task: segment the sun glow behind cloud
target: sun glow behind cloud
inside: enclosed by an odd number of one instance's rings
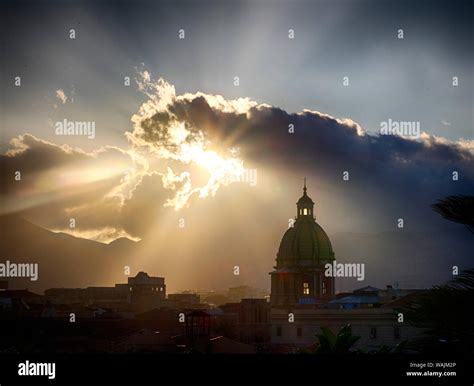
[[[188,99],[198,96],[213,100],[208,104],[217,107],[222,111],[244,113],[257,104],[245,98],[231,101],[226,100],[221,96],[208,96],[204,94],[187,94],[177,97],[174,87],[162,79],[154,80],[148,71],[141,71],[137,80],[138,89],[149,98],[132,117],[135,132],[126,134],[137,154],[145,151],[152,157],[157,157],[162,160],[171,160],[183,165],[196,165],[207,174],[207,182],[199,187],[195,183],[196,177],[188,170],[177,173],[171,166],[167,166],[166,172],[158,171],[162,177],[163,186],[168,189],[176,190],[174,197],[167,200],[164,205],[179,210],[186,206],[193,195],[203,198],[215,195],[221,185],[227,185],[232,181],[238,180],[244,172],[244,161],[237,157],[238,149],[221,147],[217,152],[216,147],[203,132],[180,121],[168,111],[169,107],[177,98]],[[161,114],[167,115],[167,124],[163,125],[153,119]],[[150,140],[143,128],[144,124],[148,129],[153,125],[151,132],[157,136]]]
[[[351,119],[341,119],[313,110],[294,113],[246,98],[231,99],[201,92],[176,95],[175,87],[162,79],[155,80],[147,71],[138,71],[137,87],[146,97],[136,113],[131,116],[133,129],[125,134],[129,146],[103,146],[88,152],[78,147],[57,144],[26,134],[13,138],[3,160],[7,166],[2,213],[26,211],[43,226],[56,230],[68,231],[64,227],[70,217],[81,219],[74,235],[105,241],[124,236],[157,239],[157,235],[163,227],[163,244],[169,240],[169,230],[182,217],[192,219],[197,208],[207,207],[200,218],[208,216],[231,196],[236,208],[243,208],[246,198],[256,203],[260,194],[264,197],[257,207],[248,206],[256,212],[274,194],[287,194],[288,187],[281,181],[291,181],[298,186],[303,174],[312,178],[318,191],[318,197],[327,202],[338,195],[333,192],[324,198],[324,190],[335,190],[326,183],[327,178],[338,174],[340,165],[350,164],[355,173],[365,173],[375,157],[385,170],[407,173],[409,178],[420,162],[429,165],[450,151],[455,162],[469,163],[472,158],[472,141],[453,142],[443,138],[424,135],[416,142],[401,138],[375,136]],[[246,176],[258,167],[259,185],[252,184]],[[10,182],[14,172],[20,169],[24,178],[21,182]],[[247,182],[252,188],[236,185],[229,189],[220,188],[235,182]],[[296,135],[287,133],[288,123],[296,123]],[[463,164],[449,167],[463,170]],[[416,155],[416,163],[406,163]],[[196,200],[216,196],[213,200]],[[346,196],[340,196],[339,206]],[[340,218],[338,226],[347,220]]]

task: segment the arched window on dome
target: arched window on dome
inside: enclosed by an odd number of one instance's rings
[[[308,213],[308,209],[306,208],[304,208],[303,213],[305,215],[309,214]]]

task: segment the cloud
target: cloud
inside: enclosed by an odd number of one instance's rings
[[[130,239],[134,241],[139,241],[140,239],[133,236],[126,232],[122,229],[118,229],[114,227],[101,227],[103,228],[96,229],[78,230],[69,228],[65,228],[57,229],[52,228],[51,231],[56,232],[66,233],[72,235],[76,237],[94,240],[104,243],[108,243],[114,240],[121,238],[126,238]]]
[[[57,145],[27,134],[12,139],[9,150],[1,157],[1,195],[5,198],[2,213],[18,211],[37,219],[52,229],[63,229],[70,216],[79,219],[76,231],[102,239],[125,234],[143,238],[153,225],[176,211],[198,206],[199,198],[213,197],[252,167],[259,168],[259,184],[246,199],[277,204],[283,200],[293,201],[295,197],[283,196],[289,184],[306,176],[313,191],[325,204],[318,212],[331,217],[335,228],[389,226],[399,217],[407,218],[409,224],[418,228],[438,224],[429,204],[448,194],[472,193],[474,189],[474,142],[466,140],[453,141],[423,133],[418,140],[387,135],[383,136],[368,134],[360,125],[349,118],[338,118],[313,110],[305,110],[295,113],[285,111],[277,107],[243,98],[229,100],[222,96],[199,92],[177,95],[174,86],[162,79],[154,80],[148,72],[142,72],[137,86],[148,98],[132,117],[133,130],[125,133],[131,148],[103,147],[91,153],[65,145]],[[14,179],[15,171],[22,171],[21,183]],[[232,188],[241,195],[234,200],[241,200],[244,190]],[[349,172],[349,181],[343,180],[343,172]],[[266,216],[256,210],[255,216]],[[331,215],[330,207],[338,207]],[[453,180],[454,172],[460,177]]]
[[[244,167],[249,164],[256,164],[282,176],[291,173],[295,175],[313,177],[313,181],[323,181],[324,185],[333,184],[327,188],[343,196],[350,190],[354,200],[365,196],[367,201],[373,204],[372,211],[377,212],[376,207],[391,213],[387,217],[407,215],[420,224],[423,218],[430,213],[429,205],[431,201],[448,194],[473,192],[474,188],[474,152],[473,141],[463,139],[452,141],[423,132],[418,140],[392,135],[375,135],[367,133],[360,125],[349,118],[338,118],[313,110],[292,113],[267,104],[260,104],[247,98],[228,100],[221,96],[201,93],[176,95],[174,87],[162,79],[155,81],[147,72],[138,79],[139,89],[144,90],[149,99],[132,118],[134,130],[126,135],[135,149],[146,148],[162,156],[183,162],[188,154],[189,147],[196,143],[205,150],[218,148],[223,152],[222,160],[231,159],[241,162]],[[164,180],[184,182],[178,194],[191,190],[189,173],[177,175],[171,170],[165,175]],[[176,128],[182,131],[179,145],[176,144]],[[212,186],[213,195],[220,187],[218,179]],[[349,172],[350,180],[344,183],[342,176],[345,171]],[[455,172],[462,178],[453,179]],[[234,159],[230,154],[239,154]],[[188,194],[183,201],[190,199]],[[294,131],[289,130],[290,124]]]
[[[65,93],[64,90],[60,89],[59,89],[57,90],[56,91],[56,97],[60,100],[62,104],[65,104],[67,102],[68,98]]]
[[[137,152],[148,151],[160,159],[172,161],[181,165],[196,165],[208,174],[207,181],[198,187],[195,183],[195,179],[188,170],[177,174],[173,166],[168,165],[162,176],[164,187],[173,189],[177,186],[176,182],[180,182],[180,187],[173,198],[166,201],[165,206],[170,206],[177,210],[187,206],[192,196],[205,197],[214,196],[221,185],[226,185],[231,181],[239,178],[244,172],[243,160],[237,157],[234,149],[228,146],[221,146],[217,149],[216,142],[211,140],[204,129],[183,118],[174,108],[179,108],[180,101],[186,101],[190,98],[200,98],[206,100],[208,108],[230,114],[234,113],[243,114],[257,104],[246,98],[230,101],[225,100],[222,96],[210,96],[200,93],[195,95],[189,94],[182,96],[176,96],[175,88],[161,78],[154,82],[148,71],[143,71],[138,80],[138,88],[149,98],[132,117],[134,128],[133,133],[127,133],[127,137],[134,148]]]
[[[104,234],[100,230],[107,227],[115,227],[115,233],[119,234],[124,230],[120,223],[120,210],[124,202],[129,198],[145,171],[143,161],[129,152],[116,147],[106,146],[90,152],[64,145],[57,145],[28,134],[11,139],[9,151],[0,156],[0,163],[2,170],[0,181],[2,201],[1,214],[19,212],[31,217],[39,219],[41,224],[51,229],[63,229],[69,225],[69,218],[78,218],[78,229],[94,231],[98,234]]]
[[[247,156],[270,161],[274,159],[295,160],[317,161],[330,169],[334,169],[331,165],[344,165],[348,168],[376,169],[382,166],[395,172],[400,168],[404,168],[407,162],[417,163],[417,167],[405,172],[419,173],[423,163],[429,168],[430,164],[443,162],[446,168],[452,166],[468,167],[472,165],[474,154],[471,141],[462,140],[453,141],[423,133],[420,141],[396,136],[368,135],[361,126],[349,118],[336,118],[318,111],[304,110],[298,113],[290,113],[266,104],[259,104],[246,98],[227,100],[221,96],[209,95],[203,93],[176,95],[174,87],[163,80],[154,81],[147,72],[139,81],[139,89],[145,90],[150,99],[142,105],[139,112],[133,116],[134,131],[126,134],[133,146],[140,147],[146,146],[155,151],[170,151],[177,159],[176,133],[172,130],[182,130],[179,140],[186,144],[200,142],[211,148],[219,143],[224,149],[239,149]],[[289,133],[288,128],[290,124],[294,126],[294,134]]]

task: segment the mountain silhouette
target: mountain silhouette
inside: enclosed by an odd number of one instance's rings
[[[36,225],[16,215],[5,215],[0,217],[0,233],[2,241],[0,247],[0,263],[8,260],[12,262],[38,263],[39,277],[36,282],[29,279],[17,278],[8,278],[10,288],[27,288],[33,291],[41,292],[45,289],[53,287],[79,287],[109,285],[115,282],[126,282],[123,267],[130,264],[130,256],[138,243],[125,238],[118,239],[108,244],[72,236],[68,234],[52,232]]]

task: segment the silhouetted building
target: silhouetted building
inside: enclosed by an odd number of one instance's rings
[[[272,343],[297,347],[308,347],[313,345],[318,341],[317,336],[322,333],[321,326],[328,327],[335,333],[344,325],[351,324],[352,328],[352,334],[361,338],[354,344],[354,349],[362,348],[368,350],[376,350],[384,346],[394,347],[402,341],[419,337],[422,331],[412,326],[408,323],[398,323],[397,318],[397,312],[391,307],[381,307],[377,308],[343,309],[329,309],[303,308],[287,310],[280,308],[271,309],[272,331]],[[294,313],[294,322],[289,321],[289,312]]]
[[[203,352],[207,352],[210,338],[211,334],[211,318],[209,314],[204,311],[200,310],[194,310],[186,315],[185,322],[185,334],[186,342],[187,346],[193,350]]]
[[[116,284],[115,287],[98,287],[76,288],[52,288],[45,291],[45,295],[53,304],[73,304],[78,303],[86,305],[92,305],[114,309],[126,309],[130,308],[135,311],[141,312],[159,307],[166,297],[166,287],[164,278],[160,277],[150,277],[146,272],[140,272],[134,277],[128,278],[128,283],[124,284]]]
[[[335,309],[346,309],[369,308],[376,308],[394,300],[402,298],[414,293],[420,293],[424,290],[416,289],[395,289],[389,285],[385,289],[381,289],[370,286],[363,287],[355,290],[351,293],[347,293],[342,296],[338,295],[336,299],[332,300],[328,303],[328,308]]]
[[[379,307],[381,303],[381,299],[379,296],[380,289],[369,286],[365,286],[367,287],[360,288],[345,296],[332,300],[328,304],[328,308],[337,309],[344,309],[367,308],[375,308]]]
[[[238,325],[240,338],[241,341],[249,343],[267,343],[270,339],[270,305],[266,299],[242,299],[239,309],[239,321]]]
[[[180,293],[176,294],[168,294],[168,300],[166,303],[167,307],[176,308],[196,308],[200,307],[200,295],[193,293]]]
[[[128,278],[128,285],[131,296],[131,302],[137,311],[144,311],[159,307],[161,303],[166,297],[166,288],[164,278],[160,277],[150,277],[146,272],[140,272],[134,277]]]
[[[0,291],[0,310],[5,311],[10,311],[20,315],[27,312],[31,309],[31,305],[44,304],[45,300],[43,296],[37,294],[25,289],[19,290],[4,290]]]
[[[306,181],[303,190],[303,196],[297,201],[297,215],[293,225],[284,234],[277,254],[275,271],[271,272],[271,303],[273,307],[300,304],[316,304],[334,297],[335,288],[334,277],[325,277],[325,263],[331,263],[335,259],[330,240],[323,228],[315,221],[314,212],[314,202],[307,194]]]
[[[308,347],[315,344],[323,326],[332,329],[335,333],[343,326],[351,323],[353,335],[360,336],[360,340],[356,343],[355,348],[376,349],[384,345],[393,347],[404,340],[419,336],[422,331],[405,323],[398,323],[396,306],[400,302],[393,300],[406,295],[410,291],[394,289],[390,286],[385,290],[367,286],[336,297],[334,277],[325,277],[325,265],[335,260],[333,249],[326,233],[316,222],[314,216],[314,203],[308,195],[305,182],[302,196],[297,203],[297,215],[293,226],[286,231],[281,241],[277,256],[275,271],[271,272],[271,307],[270,311],[271,337],[272,344],[287,347]]]
[[[246,285],[241,285],[243,286],[231,287],[228,289],[227,296],[230,302],[239,302],[245,298],[262,298],[267,294],[263,291]]]

